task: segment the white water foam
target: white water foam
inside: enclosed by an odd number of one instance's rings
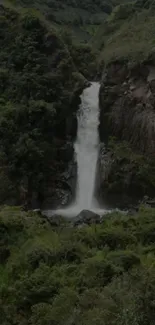
[[[81,105],[80,109],[78,113],[78,126],[77,139],[75,143],[75,151],[77,159],[78,172],[77,183],[77,189],[76,200],[75,204],[80,211],[84,209],[91,210],[93,207],[93,197],[95,184],[96,172],[96,167],[98,155],[99,145],[98,127],[99,121],[99,107],[98,103],[99,83],[93,82],[90,87],[85,89],[81,97]]]
[[[83,210],[90,210],[102,215],[107,211],[99,208],[96,203],[94,198],[94,194],[96,175],[96,168],[99,150],[99,137],[98,133],[99,117],[99,83],[93,82],[89,88],[86,88],[81,96],[81,105],[77,115],[78,120],[78,124],[77,139],[74,146],[77,162],[78,173],[77,178],[77,182],[76,199],[74,204],[68,208],[55,210],[53,213],[70,217],[75,216]],[[51,214],[51,211],[46,211],[46,213]]]

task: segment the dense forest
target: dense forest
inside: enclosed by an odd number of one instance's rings
[[[0,0],[0,239],[0,325],[155,325],[155,145],[155,1],[149,0],[124,1],[120,0],[80,0]],[[44,207],[64,206],[72,202],[75,193],[77,169],[73,144],[77,134],[77,120],[76,116],[80,103],[80,96],[84,88],[89,85],[90,80],[100,81],[100,120],[99,131],[101,148],[98,161],[98,173],[99,183],[96,190],[99,199],[113,211],[94,219],[81,220],[79,224],[73,219],[60,216],[50,218],[42,212]]]
[[[70,36],[65,31],[61,37],[57,31],[31,10],[27,10],[20,13],[16,10],[11,8],[0,6],[1,15],[0,20],[0,43],[2,50],[0,54],[0,139],[0,146],[1,150],[0,159],[0,176],[1,180],[0,185],[0,200],[2,203],[11,200],[13,204],[21,203],[30,206],[32,202],[32,197],[35,197],[34,201],[40,200],[44,199],[43,196],[48,179],[51,184],[57,180],[57,174],[60,175],[65,169],[65,162],[60,158],[67,154],[67,159],[71,160],[73,153],[71,141],[76,131],[72,123],[79,99],[78,94],[83,89],[86,79],[97,73],[96,64],[96,55],[87,44],[85,45],[72,44]]]

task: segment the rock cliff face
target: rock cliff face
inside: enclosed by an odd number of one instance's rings
[[[155,152],[155,66],[147,65],[142,65],[130,67],[131,65],[116,63],[109,66],[105,71],[102,80],[102,84],[100,92],[101,114],[101,121],[100,130],[101,138],[106,139],[110,135],[116,136],[120,139],[128,141],[137,149],[142,152],[150,154]]]
[[[119,62],[114,62],[105,68],[102,79],[100,91],[100,124],[99,129],[101,141],[105,142],[108,152],[105,157],[100,155],[99,164],[99,168],[101,175],[101,179],[99,189],[99,193],[102,198],[108,197],[108,201],[112,201],[118,206],[126,205],[141,198],[147,194],[151,196],[155,196],[155,165],[154,161],[155,155],[155,66],[149,62],[137,65]],[[105,162],[108,158],[108,172],[105,171]]]
[[[73,141],[66,141],[62,140],[56,143],[56,149],[57,153],[56,155],[55,166],[52,166],[59,171],[54,175],[51,172],[51,177],[47,177],[47,179],[45,179],[43,192],[44,196],[43,204],[42,208],[48,209],[52,208],[56,208],[67,205],[72,202],[75,195],[76,184],[77,172],[77,167],[74,155]]]

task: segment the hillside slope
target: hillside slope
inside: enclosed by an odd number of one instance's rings
[[[46,19],[56,26],[56,28],[63,29],[65,28],[72,33],[72,35],[75,39],[83,42],[88,41],[94,36],[99,26],[106,18],[112,11],[115,6],[121,2],[121,0],[109,0],[111,1],[103,0],[89,0],[85,1],[75,0],[69,0],[65,1],[57,0],[43,0],[45,1],[37,0],[30,1],[24,0],[9,0],[7,2],[15,6],[15,7],[32,8],[36,9],[43,14]],[[7,1],[5,1],[2,0],[4,4]]]
[[[133,58],[134,59],[143,60],[147,53],[151,53],[154,43],[153,31],[154,27],[153,25],[153,21],[155,14],[155,1],[147,0],[138,0],[134,1],[121,3],[118,6],[114,7],[112,12],[102,24],[100,25],[94,38],[92,38],[92,43],[95,48],[99,48],[101,52],[101,55],[107,63],[114,59],[120,58],[129,59]]]

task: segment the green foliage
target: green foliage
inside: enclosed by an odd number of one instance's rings
[[[104,42],[103,59],[108,63],[114,60],[128,60],[138,62],[142,62],[148,59],[153,55],[154,57],[154,11],[149,9],[150,10],[144,10],[134,14],[133,15],[131,7],[129,12],[123,9],[123,14],[121,10],[116,11],[117,15],[110,17],[112,18],[105,26],[105,32],[101,32],[104,30],[104,26],[97,37],[98,38],[100,34],[100,36]],[[135,9],[133,6],[133,12]],[[145,24],[145,30],[143,29]]]
[[[113,325],[117,319],[117,324],[140,325],[153,324],[154,316],[154,296],[155,274],[154,240],[153,232],[155,228],[154,209],[142,207],[136,214],[131,216],[116,212],[106,215],[100,225],[91,225],[80,229],[71,227],[70,223],[63,224],[63,228],[54,228],[42,217],[32,212],[26,213],[19,208],[6,208],[1,208],[0,217],[1,244],[0,255],[0,299],[1,321],[2,325],[22,324],[43,325],[57,324],[94,325],[98,324]],[[106,234],[110,234],[109,239]],[[1,259],[2,254],[5,258]]]
[[[92,20],[96,23],[100,22],[102,16],[103,18],[105,14],[107,14],[111,13],[113,5],[112,1],[108,2],[105,0],[96,0],[94,1],[90,0],[84,1],[76,0],[70,0],[63,2],[60,0],[46,0],[43,2],[39,0],[28,1],[22,0],[11,0],[9,1],[15,5],[20,5],[25,6],[32,7],[36,8],[45,13],[45,15],[53,20],[55,20],[58,24],[65,23],[71,23],[76,24],[74,23],[81,24],[81,20],[84,24],[89,19],[91,14],[91,20]],[[73,16],[72,18],[69,14],[72,12]]]
[[[72,103],[74,92],[78,90],[78,86],[82,88],[85,81],[81,76],[76,68],[68,49],[54,29],[49,28],[46,22],[41,19],[38,14],[31,10],[26,10],[19,14],[18,11],[1,6],[0,9],[0,44],[3,49],[0,54],[0,89],[1,93],[0,104],[0,177],[0,202],[10,202],[14,204],[23,204],[27,207],[31,205],[32,196],[34,192],[37,199],[40,195],[40,203],[43,199],[43,189],[48,179],[51,179],[51,186],[58,174],[60,174],[65,167],[58,157],[58,146],[57,138],[64,142],[67,136],[67,121],[73,110]]]
[[[78,297],[75,291],[71,289],[66,288],[59,292],[61,293],[54,299],[53,305],[43,304],[37,304],[36,306],[32,307],[32,311],[31,324],[39,324],[41,325],[53,323],[58,324],[62,324],[62,325],[70,319],[71,309],[73,309],[76,307],[76,303],[78,299]]]
[[[95,36],[92,40],[93,47],[102,50],[101,56],[104,60],[106,64],[113,61],[120,60],[128,60],[136,62],[142,62],[149,59],[152,55],[154,59],[154,14],[155,5],[154,1],[136,0],[138,1],[131,1],[115,3],[115,6],[110,16],[108,16],[106,20],[103,21],[101,27],[100,25]]]
[[[132,3],[120,4],[120,5],[115,7],[110,17],[109,18],[109,22],[116,22],[120,20],[124,20],[129,18],[135,11],[135,8],[133,3],[131,2]]]
[[[98,57],[99,53],[97,51],[93,50],[91,46],[87,44],[80,43],[68,29],[62,29],[60,33],[61,36],[68,48],[74,63],[77,69],[81,74],[82,75],[89,80],[93,80],[96,76],[98,72],[99,68],[99,64]]]
[[[91,80],[97,73],[97,53],[93,52],[90,46],[86,45],[73,45],[71,50],[71,54],[75,64],[78,68],[81,74],[83,74],[87,79]]]
[[[124,4],[124,0],[109,0],[111,1],[103,0],[86,0],[88,1],[72,0],[65,1],[57,0],[43,0],[45,1],[37,0],[30,1],[26,0],[2,0],[4,4],[11,8],[14,7],[18,10],[29,8],[39,14],[46,18],[50,24],[54,25],[58,30],[62,27],[71,29],[74,36],[80,41],[85,42],[89,42],[96,31],[98,27],[111,13],[113,9],[116,5]],[[128,2],[128,0],[125,1]]]
[[[153,196],[155,185],[155,168],[154,161],[153,157],[140,154],[130,146],[128,142],[124,141],[120,142],[115,138],[110,138],[108,144],[108,149],[111,153],[113,163],[112,163],[111,167],[111,171],[104,184],[104,186],[108,193],[113,193],[118,192],[130,195],[134,192],[135,198],[137,197],[139,198],[145,195]]]

